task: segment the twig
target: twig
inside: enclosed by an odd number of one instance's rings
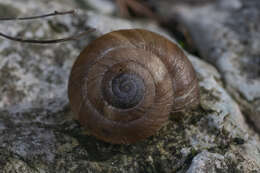
[[[127,5],[131,8],[137,12],[153,19],[158,20],[159,20],[158,16],[157,16],[147,7],[139,2],[135,0],[126,0]]]
[[[0,32],[0,36],[10,40],[19,42],[28,43],[45,44],[59,43],[62,42],[76,40],[85,35],[90,34],[88,33],[93,32],[96,30],[93,28],[91,28],[86,31],[82,33],[81,33],[71,36],[65,38],[49,40],[42,40],[26,39],[20,38],[9,36]]]
[[[125,1],[123,0],[116,0],[117,5],[118,5],[121,16],[126,17],[130,17],[130,13],[129,13],[127,5]]]
[[[75,12],[75,10],[69,10],[71,11],[58,12],[60,11],[55,11],[52,13],[41,15],[37,16],[23,17],[6,17],[0,18],[0,21],[4,21],[15,20],[27,20],[36,19],[48,17],[53,16],[59,15],[74,14]]]
[[[130,15],[128,8],[132,9],[135,12],[143,15],[150,18],[154,19],[158,21],[161,21],[160,17],[158,16],[153,12],[146,6],[136,0],[116,0],[116,2],[119,8],[121,15],[125,17],[129,17]]]

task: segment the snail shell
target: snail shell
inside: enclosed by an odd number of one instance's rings
[[[133,143],[156,133],[167,121],[170,113],[198,103],[198,85],[195,72],[191,64],[179,47],[162,36],[146,30],[136,29],[112,31],[91,43],[81,52],[72,69],[69,81],[68,92],[71,107],[81,125],[90,133],[100,139],[112,143]]]

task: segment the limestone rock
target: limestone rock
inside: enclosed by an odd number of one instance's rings
[[[179,21],[183,23],[189,30],[195,42],[196,46],[205,59],[215,65],[223,77],[228,90],[240,105],[244,114],[254,126],[259,133],[260,131],[260,47],[260,26],[259,22],[260,18],[260,2],[257,0],[246,1],[248,0],[238,0],[226,1],[222,0],[210,4],[196,7],[184,6],[179,6],[173,9],[179,15]]]

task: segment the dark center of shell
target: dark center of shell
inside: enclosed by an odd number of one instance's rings
[[[140,76],[136,74],[126,73],[121,73],[113,78],[112,80],[108,82],[108,86],[104,86],[103,90],[104,96],[108,103],[117,108],[123,109],[127,109],[135,107],[142,99],[144,97],[145,87],[143,80]]]

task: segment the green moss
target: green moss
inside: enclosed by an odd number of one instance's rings
[[[69,30],[68,26],[67,26],[62,23],[49,20],[48,23],[50,27],[54,32],[59,33],[68,32]]]
[[[83,9],[94,10],[93,6],[92,8],[91,5],[85,0],[75,0],[75,2],[78,6],[79,8]]]
[[[4,4],[1,4],[0,2],[0,17],[16,17],[20,14],[20,10],[14,7]]]

